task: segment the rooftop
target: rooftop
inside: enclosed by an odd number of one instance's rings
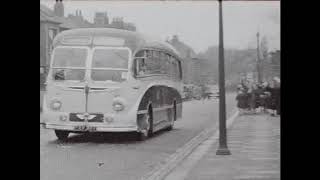
[[[40,5],[40,21],[45,21],[53,23],[60,23],[58,24],[62,23],[61,19],[57,16],[54,13],[51,9],[41,4]]]
[[[102,36],[108,37],[123,38],[126,42],[126,46],[127,46],[133,51],[134,51],[138,48],[147,47],[156,47],[160,49],[164,49],[168,51],[172,52],[178,56],[181,54],[171,45],[167,43],[157,39],[143,35],[137,32],[134,32],[127,30],[112,28],[77,28],[79,29],[66,30],[57,35],[54,41],[54,45],[56,45],[60,43],[64,37],[104,37]]]

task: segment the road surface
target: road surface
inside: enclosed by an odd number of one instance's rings
[[[40,129],[40,180],[104,180],[138,180],[144,175],[152,170],[155,166],[206,128],[214,126],[218,127],[216,123],[218,122],[218,101],[214,100],[198,101],[196,100],[183,103],[183,116],[182,120],[176,121],[174,129],[170,132],[166,131],[156,133],[154,137],[142,142],[136,141],[133,134],[127,133],[113,133],[85,135],[72,134],[67,142],[61,142],[57,140],[52,130]],[[235,108],[235,94],[226,94],[227,112],[230,115]]]

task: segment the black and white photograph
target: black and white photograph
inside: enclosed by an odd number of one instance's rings
[[[280,67],[281,61],[280,0],[262,1],[188,0],[40,0],[40,180],[280,180],[280,127],[281,119],[280,86],[281,76]]]

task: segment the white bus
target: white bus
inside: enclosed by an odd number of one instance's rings
[[[165,129],[171,130],[175,121],[182,117],[182,77],[181,60],[177,51],[169,43],[151,40],[136,32],[107,28],[86,28],[64,31],[57,35],[54,41],[54,47],[51,58],[51,63],[47,81],[47,90],[44,96],[43,110],[44,128],[53,129],[58,139],[63,140],[68,138],[69,133],[100,132],[137,132],[140,140],[144,140],[158,130]]]

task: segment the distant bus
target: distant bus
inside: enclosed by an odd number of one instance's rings
[[[172,129],[176,120],[182,117],[182,78],[181,59],[177,51],[167,43],[150,39],[136,32],[107,28],[83,28],[64,31],[56,36],[54,40],[54,47],[51,58],[51,63],[47,79],[47,90],[44,96],[43,114],[44,122],[44,128],[53,129],[58,139],[63,140],[68,138],[69,133],[98,132],[136,132],[141,141],[149,137],[155,132],[162,129]]]

